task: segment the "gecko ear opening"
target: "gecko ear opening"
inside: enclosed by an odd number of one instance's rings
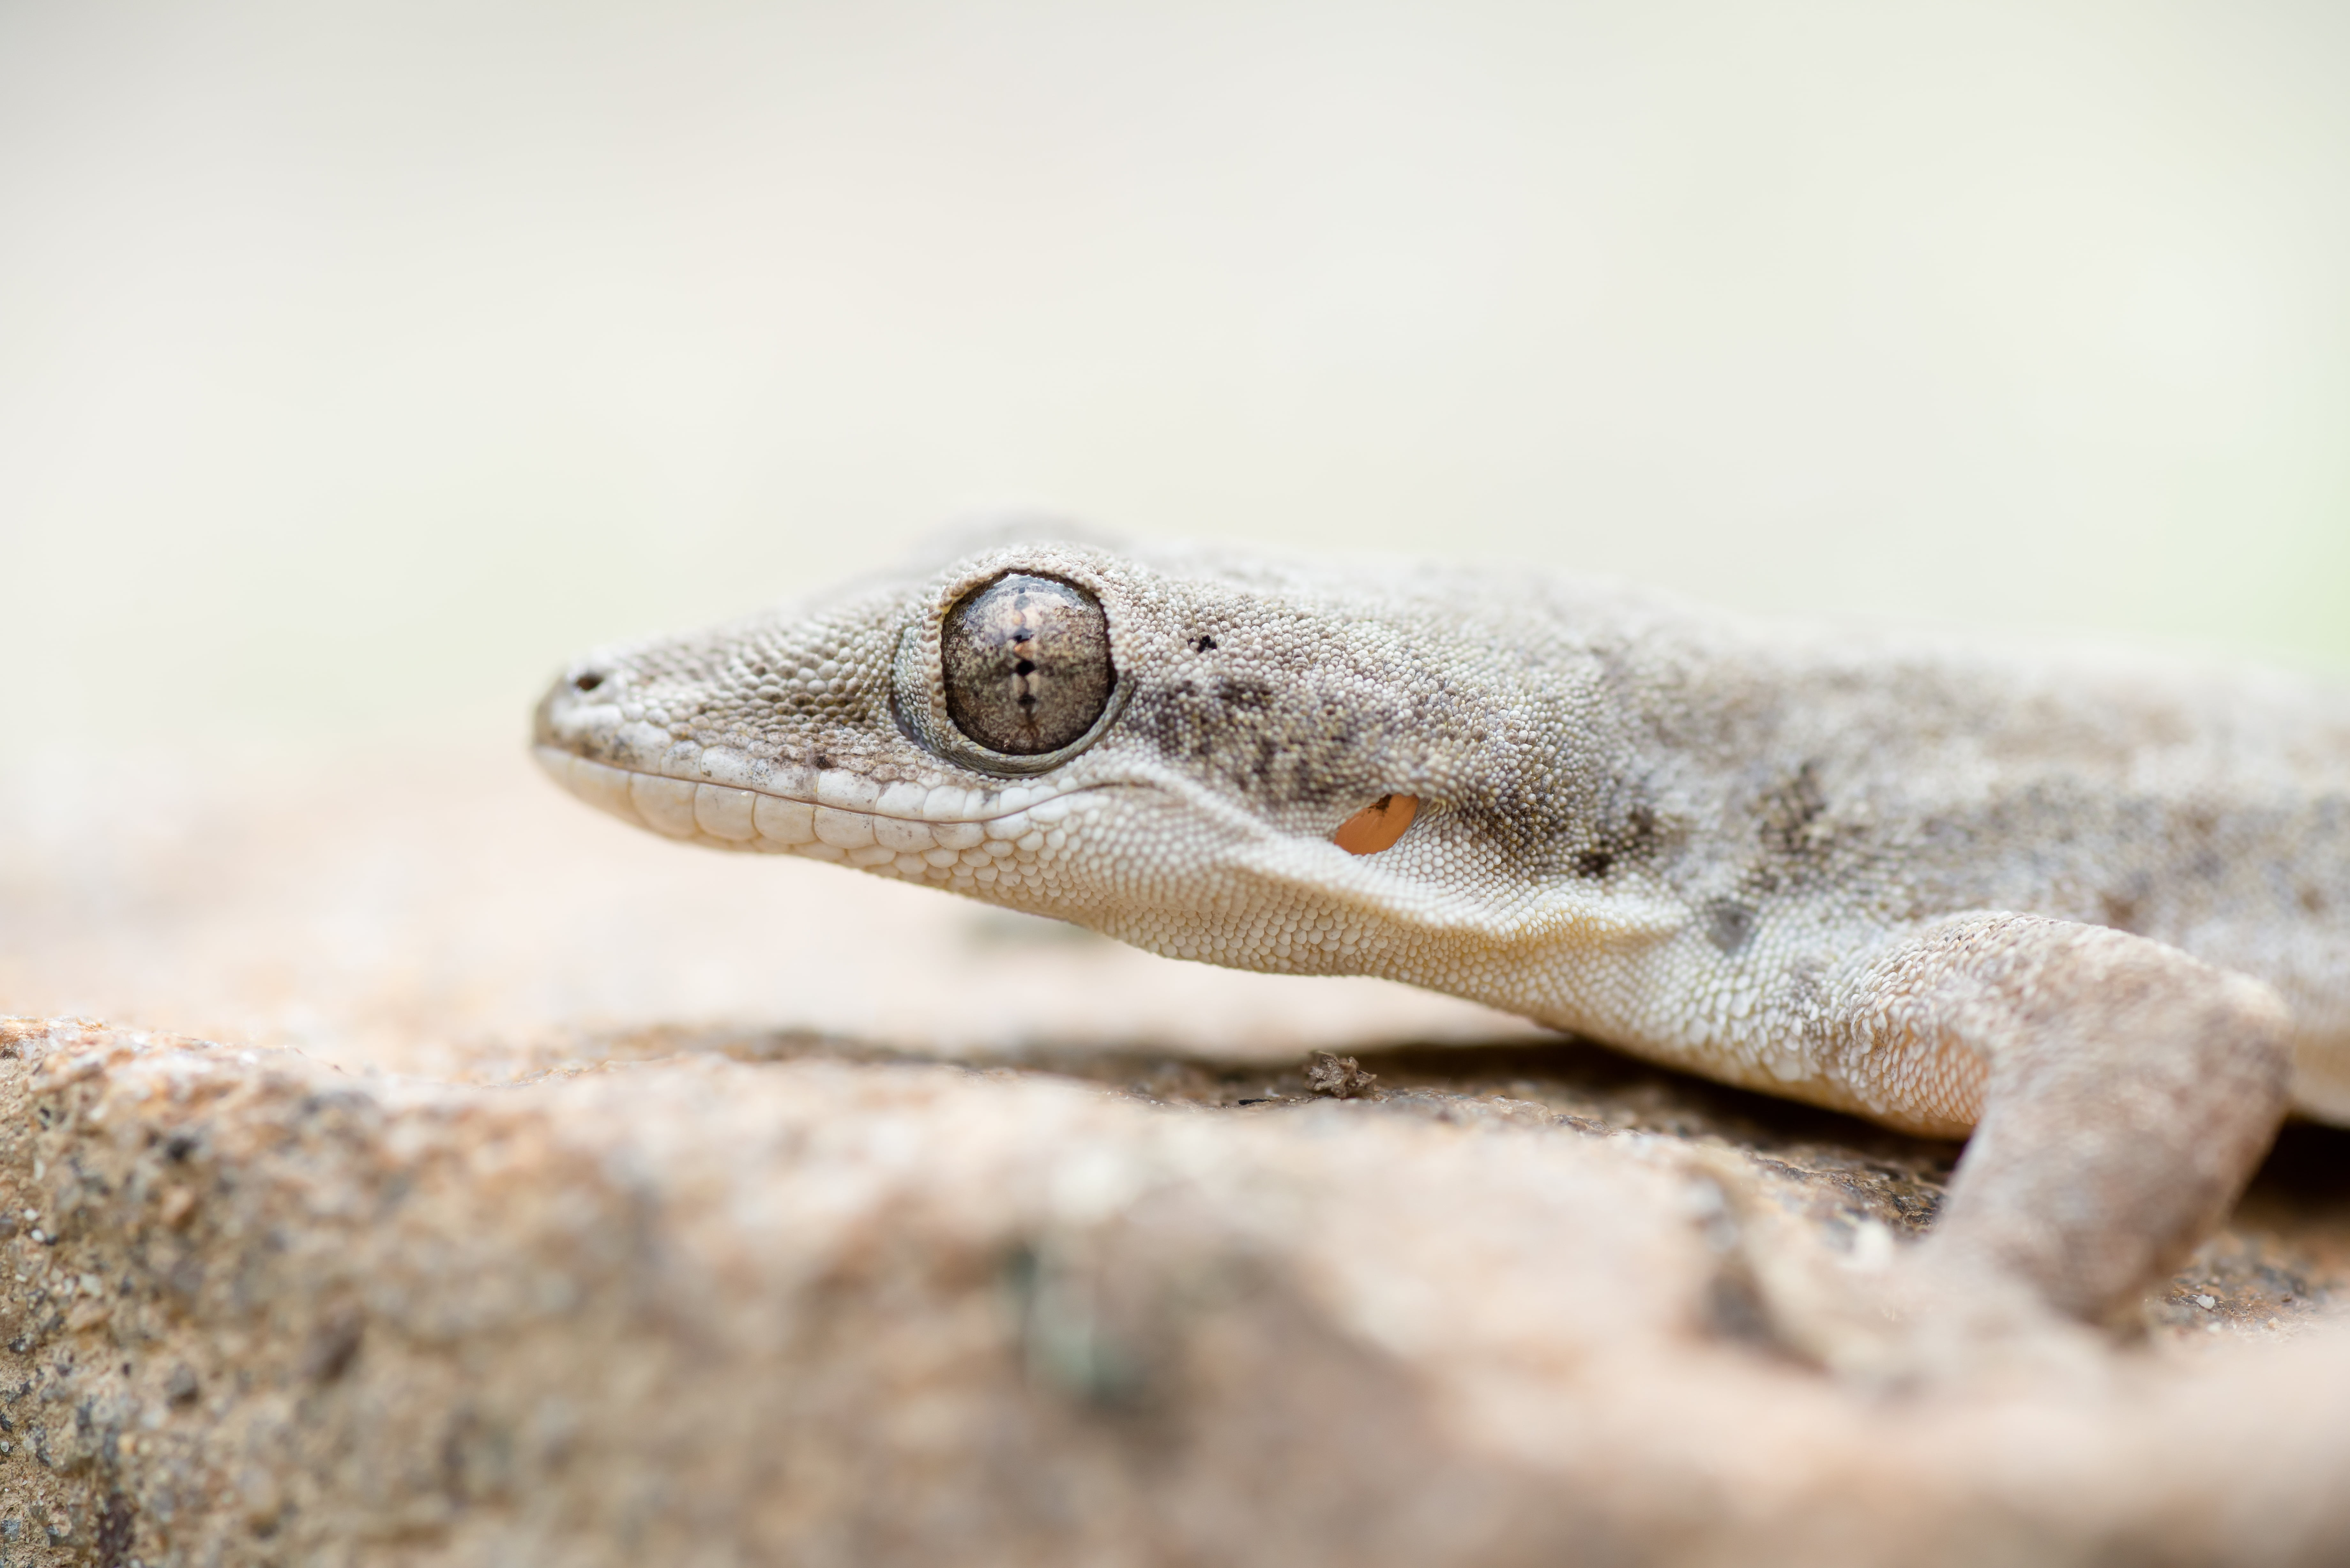
[[[1374,854],[1394,846],[1409,826],[1417,810],[1417,797],[1409,794],[1388,794],[1348,818],[1336,832],[1332,842],[1349,854],[1359,856]]]

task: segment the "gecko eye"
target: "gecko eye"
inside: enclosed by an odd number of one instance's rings
[[[1009,755],[1034,756],[1076,742],[1095,723],[1107,705],[1114,681],[1106,618],[1097,601],[1082,589],[1059,579],[1014,573],[975,589],[951,607],[942,628],[941,645],[947,714],[964,735],[982,745]]]

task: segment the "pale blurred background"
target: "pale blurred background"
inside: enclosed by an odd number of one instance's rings
[[[2262,0],[2122,3],[1176,4],[108,4],[0,0],[0,769],[11,792],[0,866],[0,975],[22,1004],[194,1005],[192,941],[252,945],[198,902],[70,985],[58,921],[120,942],[171,846],[204,845],[214,896],[282,834],[192,824],[257,796],[203,759],[265,754],[276,774],[343,793],[338,843],[405,867],[443,844],[395,805],[496,769],[515,825],[466,842],[478,878],[544,881],[495,852],[547,814],[548,856],[620,839],[524,776],[520,731],[540,683],[585,644],[723,617],[872,564],[960,513],[1043,504],[1137,532],[1499,557],[1621,572],[1749,608],[1869,612],[2131,638],[2342,670],[2350,653],[2350,7]],[[739,865],[630,841],[629,877],[706,877],[731,899],[858,880],[816,866]],[[786,1013],[775,992],[660,992],[675,962],[595,1006]],[[389,907],[344,861],[317,862],[355,911]],[[400,771],[428,752],[449,770],[439,784]]]

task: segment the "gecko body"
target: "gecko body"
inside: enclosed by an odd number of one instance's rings
[[[1375,974],[1471,998],[1704,1075],[1940,1136],[1973,1135],[1932,1245],[1950,1262],[2008,1274],[2076,1315],[2107,1314],[2224,1213],[2286,1107],[2350,1122],[2350,692],[2314,680],[2104,654],[2013,649],[1872,629],[1777,625],[1696,608],[1616,584],[1413,563],[1334,564],[1187,546],[1107,545],[1044,530],[708,631],[602,651],[574,664],[539,706],[536,754],[574,792],[652,830],[726,848],[811,856],[1080,923],[1161,954],[1276,972]]]

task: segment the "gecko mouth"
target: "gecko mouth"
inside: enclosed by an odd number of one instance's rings
[[[1000,862],[1061,846],[1064,822],[1085,789],[1055,790],[1041,785],[1012,785],[995,791],[899,784],[881,785],[847,770],[775,769],[763,788],[617,767],[542,742],[533,746],[534,758],[559,783],[593,806],[664,836],[726,849],[790,854],[934,880],[995,869]],[[706,771],[731,773],[713,747]]]

